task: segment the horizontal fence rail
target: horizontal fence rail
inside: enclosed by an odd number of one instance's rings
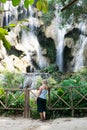
[[[75,110],[87,110],[87,87],[84,88],[80,87],[59,87],[55,89],[53,88],[49,89],[48,93],[47,102],[47,111],[54,111],[67,110],[71,110],[71,116],[75,116]],[[32,104],[31,101],[32,97],[35,100],[36,96],[35,90],[32,90],[28,88],[24,89],[4,89],[0,88],[0,110],[10,110],[19,111],[23,111],[23,117],[27,118],[32,116],[31,115],[33,109],[37,109],[34,104],[35,104],[35,101]],[[84,103],[85,105],[82,104]]]
[[[57,91],[53,91],[53,89],[48,90],[50,91],[48,97],[48,110],[56,110],[54,111],[61,110],[71,110],[71,116],[75,116],[75,110],[87,110],[87,87],[84,88],[80,87],[59,87],[55,90]],[[55,102],[53,99],[54,96],[55,100]],[[52,95],[53,97],[51,97]]]

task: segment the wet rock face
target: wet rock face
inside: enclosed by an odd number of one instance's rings
[[[54,63],[56,59],[56,49],[54,40],[50,37],[46,37],[44,26],[41,26],[41,27],[37,29],[37,35],[39,43],[42,48],[41,51],[42,51],[42,55],[45,57],[47,57],[47,60],[49,64],[52,63]]]
[[[64,42],[64,46],[67,46],[69,48],[74,48],[74,42],[73,38],[65,38]]]
[[[73,48],[69,48],[66,46],[64,47],[63,56],[63,60],[64,58],[63,63],[63,70],[64,72],[71,71],[71,64],[70,64],[73,58],[72,54],[71,53],[71,49]]]
[[[86,66],[87,64],[87,45],[86,41],[87,33],[87,22],[83,22],[68,26],[67,28],[63,27],[61,29],[61,25],[62,19],[58,16],[57,18],[58,12],[56,13],[49,26],[45,26],[43,21],[42,18],[42,13],[38,11],[36,10],[38,9],[29,10],[25,10],[22,5],[18,7],[17,8],[15,15],[14,13],[14,9],[12,6],[11,8],[13,15],[11,15],[12,22],[16,23],[16,22],[25,18],[29,21],[22,21],[22,23],[9,30],[9,34],[5,37],[10,41],[11,45],[12,46],[10,51],[8,51],[4,48],[3,43],[0,49],[0,59],[1,63],[0,64],[1,68],[7,69],[8,67],[15,71],[28,72],[33,72],[40,69],[48,66],[55,63],[58,67],[59,69],[62,62],[63,70],[64,71],[74,71],[74,67],[79,68],[81,65]],[[78,65],[77,67],[77,61],[79,61],[83,59],[83,60],[79,67]],[[10,62],[7,62],[7,58],[8,60]],[[58,62],[62,61],[60,64]],[[0,22],[1,24],[1,20],[0,18]],[[61,44],[63,45],[61,48]],[[3,20],[6,20],[6,16],[5,19]],[[26,29],[22,28],[25,27]]]

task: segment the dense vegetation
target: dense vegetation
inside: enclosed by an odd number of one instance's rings
[[[22,2],[24,3],[24,7],[27,8],[30,6],[28,5],[33,5],[37,7],[38,9],[43,11],[46,12],[47,10],[47,0],[36,0],[38,1],[34,0],[25,0],[23,1]],[[12,0],[12,4],[14,7],[19,5],[21,2],[21,1],[22,0]],[[1,0],[1,2],[5,4],[8,0]]]
[[[62,24],[67,24],[67,23],[71,24],[75,24],[73,23],[83,21],[86,19],[87,15],[87,7],[86,9],[87,5],[87,1],[85,0],[71,0],[73,1],[69,0],[54,0],[56,1],[52,0],[49,0],[48,3],[48,11],[45,15],[43,12],[43,19],[46,25],[49,25],[51,21],[54,16],[55,5],[57,5],[59,7],[60,15],[63,19]]]
[[[70,87],[76,87],[77,91],[83,95],[87,94],[87,69],[85,68],[80,71],[81,72],[75,73],[70,73],[64,74],[60,73],[57,71],[55,70],[57,69],[55,65],[51,65],[50,67],[44,68],[46,69],[41,71],[45,73],[46,72],[50,74],[50,77],[48,79],[48,84],[51,90],[50,96],[51,98],[51,105],[53,105],[57,99],[59,97],[56,95],[62,96],[62,97],[66,102],[70,104]],[[8,72],[3,74],[5,75],[5,78],[1,81],[0,82],[0,100],[3,101],[4,104],[6,100],[6,94],[5,89],[8,88],[19,88],[20,84],[20,83],[24,81],[24,79],[23,75],[19,74],[15,74]],[[24,106],[24,94],[20,92],[22,91],[10,92],[9,90],[8,97],[8,104],[11,104],[8,106],[15,108],[23,108]],[[48,118],[54,118],[62,116],[71,116],[71,112],[66,110],[66,105],[60,100],[54,105],[54,109],[56,107],[61,108],[65,108],[65,110],[61,111],[48,111]],[[87,97],[83,98],[75,91],[73,91],[72,96],[74,102],[73,103],[74,106],[79,100],[82,100],[81,103],[78,103],[77,108],[79,109],[81,107],[87,107],[87,104],[85,98]],[[35,109],[32,110],[32,118],[38,118],[38,114],[36,108],[35,99],[33,98],[31,98],[30,103],[31,107]],[[21,113],[22,115],[22,111],[17,112],[19,111],[9,110],[11,111],[7,110],[9,111],[1,111],[0,115],[1,114],[17,114]],[[86,110],[76,110],[75,112],[75,116],[85,116],[86,114]],[[41,77],[38,77],[36,87],[36,89],[41,85],[42,79]],[[64,94],[66,90],[67,90],[67,94]],[[0,109],[2,107],[1,103],[0,105]],[[54,116],[53,114],[54,112]]]

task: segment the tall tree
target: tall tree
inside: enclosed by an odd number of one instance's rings
[[[87,18],[87,0],[61,0],[61,3],[63,7],[62,10],[61,8],[63,19],[64,17],[67,23],[69,20],[70,19],[75,22],[79,22],[78,21],[83,19],[84,20],[86,16]]]

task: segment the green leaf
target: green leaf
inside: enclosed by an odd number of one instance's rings
[[[44,0],[42,6],[42,10],[43,12],[47,12],[48,8],[48,6],[47,1]]]
[[[29,0],[30,5],[34,4],[34,0]]]
[[[15,6],[19,5],[21,0],[12,0],[12,5]]]
[[[38,10],[41,10],[42,6],[42,2],[41,1],[37,1],[36,6]]]
[[[5,3],[6,3],[6,0],[0,0],[0,2]]]
[[[29,28],[26,26],[20,26],[27,31],[29,31]]]
[[[24,3],[25,8],[27,9],[29,7],[30,1],[29,0],[25,0]]]
[[[3,42],[4,47],[9,50],[10,50],[11,46],[9,42],[5,37],[3,33],[0,32],[0,40],[4,41]]]
[[[4,88],[0,88],[0,96],[3,95],[4,95]]]
[[[8,26],[4,26],[5,30],[6,29],[12,28],[16,26],[16,24],[9,24]]]
[[[9,27],[15,27],[17,25],[15,24],[9,24]]]
[[[12,49],[11,48],[10,42],[5,38],[4,37],[3,43],[4,47],[8,50]]]
[[[29,20],[26,19],[18,21],[19,24],[23,24],[21,23],[25,22],[29,23]]]
[[[3,12],[4,10],[4,8],[0,7],[0,12]]]
[[[5,35],[9,34],[8,33],[5,29],[1,28],[0,29],[0,33],[4,34]]]
[[[38,0],[36,4],[36,6],[38,10],[42,10],[43,12],[47,12],[48,8],[48,5],[47,0],[42,0],[44,1]]]
[[[63,80],[61,85],[64,86],[68,86],[66,87],[71,86],[76,86],[76,80],[74,79],[70,79],[66,80]]]
[[[25,8],[26,8],[30,7],[28,6],[34,4],[34,0],[25,0],[24,3]]]

